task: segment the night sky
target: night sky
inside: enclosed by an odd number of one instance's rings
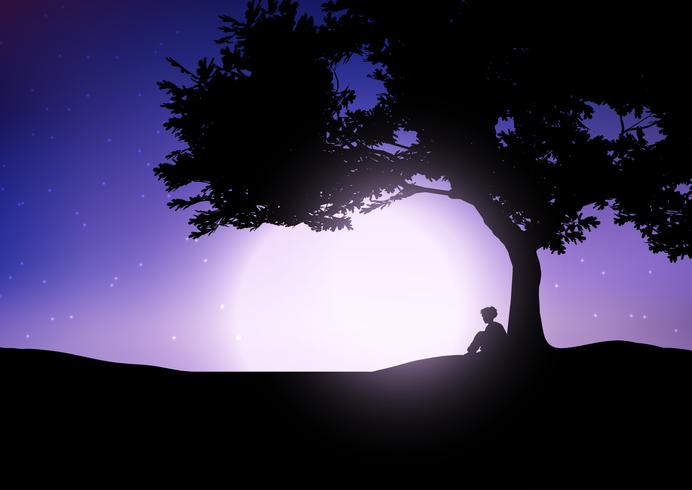
[[[196,370],[372,370],[425,357],[463,353],[475,332],[484,327],[478,310],[490,304],[498,307],[500,323],[507,324],[511,271],[506,252],[469,206],[437,195],[417,195],[380,212],[354,218],[355,231],[313,233],[302,226],[291,229],[264,226],[255,232],[227,229],[200,240],[187,239],[189,214],[172,212],[164,205],[169,196],[151,171],[169,151],[182,145],[163,129],[165,95],[155,85],[160,79],[183,80],[165,60],[168,55],[191,67],[199,57],[217,55],[218,14],[240,15],[245,1],[81,1],[5,0],[0,15],[0,228],[0,346],[57,350],[109,360]],[[632,226],[617,227],[603,211],[603,224],[583,243],[558,256],[543,252],[542,313],[548,341],[559,348],[615,338],[692,349],[691,262],[670,263],[664,255],[653,255]],[[360,106],[372,105],[378,85],[364,76],[367,66],[359,61],[342,70],[343,79],[358,91]],[[590,127],[604,134],[614,134],[612,114],[600,109]],[[306,7],[316,12],[316,1]]]

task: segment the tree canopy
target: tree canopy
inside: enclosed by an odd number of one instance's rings
[[[531,27],[532,10],[517,10],[516,2],[441,0],[429,5],[392,1],[335,0],[324,4],[325,18],[320,24],[307,15],[299,15],[295,1],[249,2],[243,20],[223,16],[220,61],[202,59],[193,72],[171,59],[171,63],[190,77],[190,85],[160,82],[171,98],[164,106],[173,114],[165,125],[186,145],[170,154],[155,170],[170,192],[195,182],[204,184],[198,195],[170,200],[169,207],[180,209],[207,204],[192,215],[193,237],[208,234],[223,226],[254,229],[265,223],[288,226],[304,223],[315,231],[351,228],[350,213],[372,211],[417,193],[432,192],[472,203],[502,243],[521,242],[524,247],[563,253],[567,245],[585,240],[585,233],[600,224],[586,209],[612,207],[617,224],[633,223],[654,252],[664,252],[672,261],[692,255],[691,191],[692,175],[692,79],[681,60],[661,56],[661,46],[561,45],[511,47],[490,41],[487,35],[522,19]],[[336,68],[358,54],[373,65],[372,77],[385,85],[373,109],[353,109],[354,89],[340,85]],[[621,126],[616,138],[608,139],[588,129],[595,106],[608,106],[620,116]],[[425,187],[413,180],[416,175],[449,181],[450,191]],[[416,134],[413,142],[404,146],[396,136],[403,130]],[[646,137],[646,129],[656,128],[662,137],[654,141]]]

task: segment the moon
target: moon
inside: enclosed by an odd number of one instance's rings
[[[483,307],[508,301],[508,290],[492,297],[491,290],[508,279],[502,275],[496,281],[488,281],[488,267],[496,267],[497,257],[487,250],[497,245],[473,213],[444,197],[428,195],[410,198],[385,210],[353,217],[353,231],[313,232],[306,227],[284,228],[271,226],[258,230],[252,249],[235,275],[229,341],[234,343],[234,353],[241,369],[265,371],[370,371],[428,357],[464,353],[475,332],[484,327],[478,311]]]

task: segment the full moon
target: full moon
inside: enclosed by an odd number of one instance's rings
[[[484,236],[485,229],[474,214],[441,196],[416,196],[387,209],[353,217],[354,230],[316,233],[303,226],[293,228],[265,227],[256,232],[254,246],[236,275],[231,312],[232,323],[229,341],[235,344],[233,350],[241,370],[341,371],[370,371],[428,357],[463,353],[475,332],[483,327],[479,313],[481,307],[506,301],[505,295],[488,297],[493,285],[486,282],[487,271],[482,263],[489,258],[483,242],[496,243],[493,238]]]

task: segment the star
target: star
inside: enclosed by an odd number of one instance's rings
[[[674,333],[678,333],[678,329],[676,327],[674,330]]]
[[[74,315],[70,314],[68,318],[71,320],[75,319],[74,318]]]
[[[634,316],[631,312],[629,315],[629,318],[633,318]]]
[[[205,257],[203,260],[203,263],[207,263],[208,261],[207,257],[206,259]]]
[[[30,334],[26,334],[25,337],[25,338],[29,339],[27,338],[30,338]]]
[[[593,315],[594,318],[597,318],[598,316],[597,312],[596,314],[595,312]]]
[[[647,319],[647,315],[642,315],[642,319]]]
[[[220,304],[219,307],[222,311],[223,310],[225,309],[225,305],[224,304]]]
[[[580,258],[580,263],[584,263],[584,258]]]
[[[557,283],[555,283],[554,286],[554,288],[559,288],[559,284]]]
[[[242,340],[242,336],[240,335],[236,335],[235,337],[236,341],[240,341]]]
[[[648,270],[648,274],[651,275],[652,274],[652,270]]]
[[[605,270],[603,271],[601,271],[601,275],[604,276],[605,276],[606,272]]]
[[[170,338],[174,341],[178,340],[177,339],[177,338],[175,335]]]
[[[140,261],[138,265],[141,269],[142,268],[144,264],[141,262]]]

